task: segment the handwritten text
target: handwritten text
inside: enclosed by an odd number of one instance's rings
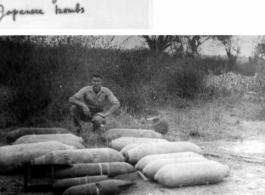
[[[77,4],[76,5],[75,9],[65,8],[62,9],[60,8],[56,5],[55,9],[55,13],[57,14],[61,14],[76,13],[84,13],[85,9],[82,7],[81,9],[80,6],[81,5]]]
[[[13,17],[13,21],[17,20],[16,19],[16,16],[19,15],[34,15],[38,14],[43,15],[44,13],[42,9],[38,9],[24,10],[20,10],[12,9],[14,10],[9,10],[6,12],[5,13],[4,6],[2,5],[0,5],[0,21],[6,16],[11,15]]]
[[[42,9],[38,8],[26,9],[15,9],[5,10],[5,6],[0,4],[0,22],[3,21],[1,20],[7,16],[11,16],[14,22],[15,20],[16,22],[17,16],[28,15],[44,15],[45,13]],[[55,9],[55,13],[56,15],[63,14],[74,14],[72,13],[78,14],[82,14],[85,12],[85,8],[80,6],[80,4],[78,3],[72,8],[65,8],[58,5],[57,4],[57,0],[52,0],[52,4],[54,4]]]

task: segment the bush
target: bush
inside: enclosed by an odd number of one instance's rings
[[[30,117],[34,115],[39,114],[45,109],[50,102],[49,93],[49,83],[46,82],[46,76],[47,71],[46,67],[40,66],[38,64],[31,60],[33,52],[34,45],[27,43],[21,43],[4,41],[0,43],[1,58],[2,64],[0,73],[2,73],[0,76],[2,84],[7,87],[13,89],[14,93],[12,99],[8,103],[8,107],[20,122],[24,122]]]
[[[246,62],[248,63],[238,63],[236,64],[236,68],[235,72],[245,76],[254,76],[256,71],[256,68],[254,63]]]
[[[0,40],[1,61],[4,62],[0,69],[0,80],[3,86],[11,89],[15,92],[8,103],[8,107],[11,113],[22,123],[26,122],[30,125],[40,125],[48,120],[55,121],[64,121],[69,114],[69,106],[68,99],[84,86],[89,85],[91,80],[90,75],[97,72],[103,76],[103,86],[110,88],[120,101],[123,108],[132,114],[143,114],[145,110],[156,105],[163,105],[175,101],[179,101],[179,98],[195,98],[206,90],[204,86],[203,79],[208,70],[223,66],[223,61],[218,59],[203,59],[199,58],[189,59],[177,59],[165,53],[155,54],[146,49],[130,50],[91,48],[84,47],[80,44],[61,44],[53,45],[38,44],[25,41],[14,41]]]
[[[223,73],[227,72],[228,67],[227,67],[229,63],[228,64],[228,60],[217,57],[205,57],[201,58],[194,58],[189,60],[188,63],[189,66],[195,69],[202,71],[207,74],[210,72],[211,72],[216,75],[219,75]]]
[[[11,111],[9,108],[10,102],[13,101],[14,91],[13,91],[9,88],[2,86],[0,86],[0,121],[0,128],[5,128],[9,126],[13,123],[16,122],[17,118],[15,116]]]
[[[203,90],[204,86],[203,80],[204,76],[204,74],[200,71],[194,69],[188,68],[183,68],[185,69],[180,69],[176,72],[172,72],[169,76],[169,80],[167,83],[166,87],[167,93],[174,95],[176,95],[183,98],[194,98]]]

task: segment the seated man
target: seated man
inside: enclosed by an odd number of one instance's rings
[[[109,89],[101,86],[102,84],[102,78],[99,74],[94,74],[92,78],[92,86],[87,86],[83,88],[69,99],[69,101],[72,105],[70,109],[74,125],[77,131],[77,135],[81,133],[81,120],[87,122],[92,122],[93,126],[93,130],[94,132],[102,127],[106,122],[105,117],[109,115],[117,109],[121,105],[117,99]],[[110,106],[108,110],[104,112],[104,109],[108,106]]]

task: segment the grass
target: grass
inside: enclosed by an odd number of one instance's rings
[[[199,137],[208,137],[215,138],[220,135],[220,134],[225,127],[224,117],[226,109],[226,107],[224,107],[220,106],[220,102],[216,102],[206,103],[202,102],[197,104],[193,106],[193,108],[188,109],[180,116],[179,117],[179,122],[183,128],[185,135]]]
[[[192,139],[196,138],[208,140],[214,140],[226,138],[238,136],[240,132],[234,131],[234,126],[237,125],[237,121],[231,122],[229,118],[229,114],[233,109],[234,107],[238,107],[238,101],[240,97],[236,96],[231,96],[227,97],[220,97],[216,99],[206,101],[204,100],[199,100],[192,102],[184,108],[176,108],[172,107],[168,108],[164,108],[166,114],[165,118],[169,121],[170,126],[170,130],[166,137],[168,139],[173,140],[186,140],[192,138]],[[230,129],[233,128],[233,130]]]
[[[169,132],[164,135],[165,139],[172,141],[180,141],[192,139],[198,139],[212,141],[220,139],[242,139],[242,132],[240,126],[240,119],[249,120],[263,120],[262,113],[264,113],[264,103],[245,100],[239,95],[230,95],[232,96],[227,96],[210,99],[198,99],[190,101],[178,99],[172,106],[153,108],[153,112],[158,113],[162,119],[167,121],[169,125]],[[120,108],[119,110],[107,118],[107,125],[105,126],[105,130],[113,128],[119,128],[154,129],[152,121],[148,121],[144,118],[147,116],[133,115],[129,114],[126,108]],[[85,141],[85,146],[89,148],[96,147],[108,147],[108,143],[104,142],[100,135],[104,132],[99,132],[93,133],[91,124],[87,123],[83,123],[82,127],[83,131],[81,135]],[[46,124],[47,127],[61,127],[69,129],[74,133],[76,133],[70,117],[68,115],[62,122],[54,122],[48,121]],[[0,131],[3,138],[10,129],[3,130],[5,131]]]
[[[240,101],[241,97],[237,95],[233,95],[231,96],[221,97],[209,100],[202,99],[194,101],[185,102],[185,106],[179,106],[179,103],[172,104],[176,106],[157,108],[157,110],[161,117],[169,123],[169,132],[165,134],[165,138],[170,141],[177,141],[193,139],[214,140],[230,138],[235,139],[240,139],[241,134],[238,126],[240,122],[239,120],[235,119],[231,121],[231,116],[235,109],[241,108],[241,104],[245,104],[244,100]],[[105,130],[113,128],[131,128],[154,129],[153,122],[148,121],[143,117],[128,114],[125,109],[121,108],[118,113],[112,115],[107,118],[107,125],[105,126]],[[103,142],[99,134],[103,132],[96,133],[92,133],[91,129],[91,125],[87,123],[83,123],[83,130],[82,136],[85,141],[85,145],[88,147],[108,147],[108,143]],[[62,122],[56,126],[68,127],[73,128],[71,122],[70,118]],[[236,116],[240,112],[244,112],[244,109],[240,111],[237,110]],[[180,105],[184,105],[183,101]]]

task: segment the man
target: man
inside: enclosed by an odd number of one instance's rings
[[[70,109],[74,125],[76,128],[78,134],[80,134],[82,130],[81,127],[81,121],[92,122],[93,126],[93,130],[94,132],[102,127],[106,122],[105,117],[109,115],[115,111],[120,105],[119,101],[117,99],[109,89],[101,86],[102,84],[102,77],[95,73],[92,77],[92,86],[87,86],[83,88],[69,99],[69,101],[72,105]],[[108,110],[104,112],[104,109],[109,106],[110,106]]]

